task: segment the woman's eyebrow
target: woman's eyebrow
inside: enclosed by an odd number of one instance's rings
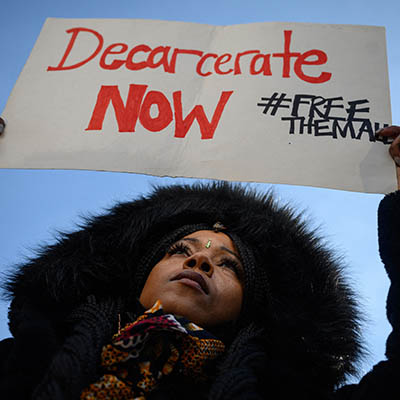
[[[185,241],[189,241],[197,243],[201,242],[197,239],[195,238],[184,238],[181,240]]]
[[[240,261],[241,262],[240,258],[238,254],[223,246],[222,246],[219,248],[231,254],[237,258],[239,262]]]

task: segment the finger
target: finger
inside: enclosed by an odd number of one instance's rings
[[[3,133],[6,125],[6,123],[4,119],[0,117],[0,136]]]
[[[389,152],[391,156],[399,167],[400,165],[400,134],[393,142],[390,146],[389,148]]]
[[[376,132],[377,137],[378,136],[391,137],[396,137],[400,135],[400,126],[397,126],[393,125],[381,129]]]

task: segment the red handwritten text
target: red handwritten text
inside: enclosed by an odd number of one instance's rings
[[[272,76],[275,69],[280,67],[276,65],[281,58],[281,77],[286,78],[291,78],[291,60],[294,59],[293,70],[295,75],[303,81],[314,84],[319,84],[329,81],[333,75],[329,72],[318,72],[315,76],[306,74],[302,66],[320,66],[326,64],[328,57],[324,51],[315,49],[309,50],[303,53],[290,50],[293,30],[284,30],[284,50],[280,52],[264,53],[256,49],[239,52],[235,54],[227,53],[218,54],[214,53],[206,53],[202,50],[174,48],[167,45],[162,45],[152,48],[145,44],[139,44],[131,48],[127,44],[122,42],[109,44],[103,51],[104,39],[99,32],[87,28],[79,27],[66,30],[71,37],[63,55],[57,66],[48,66],[47,71],[65,71],[79,68],[91,62],[99,56],[99,68],[106,70],[117,70],[123,67],[129,70],[135,71],[148,68],[152,69],[163,68],[164,72],[172,74],[176,72],[176,65],[179,60],[190,57],[196,74],[205,77],[215,74],[220,75],[239,75],[245,73],[256,75]],[[97,40],[97,46],[88,54],[78,62],[68,65],[67,61],[79,36],[83,40],[82,32],[91,35]]]
[[[180,138],[184,138],[196,118],[199,125],[202,139],[212,139],[221,117],[223,111],[233,91],[223,91],[210,121],[207,117],[202,105],[195,105],[193,109],[184,117],[182,107],[182,91],[177,91],[173,93],[173,110],[167,97],[161,91],[148,91],[146,95],[147,85],[130,84],[127,99],[125,105],[122,99],[117,85],[109,86],[101,86],[93,112],[88,126],[85,131],[102,130],[104,118],[108,108],[111,102],[114,109],[119,132],[135,132],[136,125],[138,120],[145,129],[152,132],[158,132],[164,129],[175,119],[175,131],[174,136]],[[152,116],[151,111],[152,106],[156,106],[158,111],[157,116]]]

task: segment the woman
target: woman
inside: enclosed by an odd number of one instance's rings
[[[93,219],[79,231],[64,236],[57,244],[44,248],[39,256],[19,268],[6,284],[12,301],[9,315],[12,338],[0,343],[1,374],[0,391],[2,398],[65,399],[127,398],[170,399],[193,398],[206,399],[262,398],[285,399],[365,399],[391,398],[399,372],[399,299],[398,235],[400,191],[387,196],[381,204],[379,224],[381,255],[392,282],[388,300],[388,317],[394,329],[388,340],[387,360],[380,363],[356,385],[340,387],[348,375],[356,372],[357,363],[363,352],[359,334],[360,313],[353,293],[345,280],[340,262],[289,208],[278,206],[270,195],[260,195],[222,182],[209,185],[160,187],[147,197],[117,206],[107,214]],[[392,157],[399,157],[400,128],[393,127],[382,131],[382,135],[397,137],[391,147]]]

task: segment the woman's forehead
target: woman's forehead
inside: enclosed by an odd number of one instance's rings
[[[231,238],[226,234],[222,232],[216,232],[212,230],[199,230],[185,236],[181,239],[192,243],[198,246],[203,246],[206,248],[219,247],[223,247],[237,254],[237,250],[235,245]]]

